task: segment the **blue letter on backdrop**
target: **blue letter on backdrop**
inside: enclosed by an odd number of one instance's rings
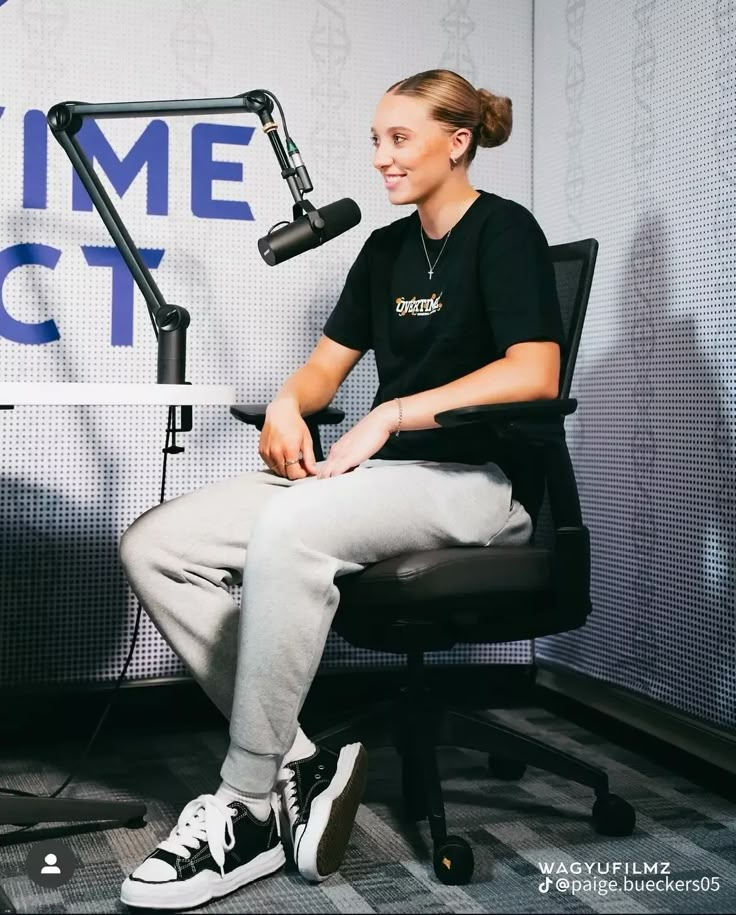
[[[131,346],[133,342],[134,314],[134,281],[129,269],[116,247],[81,246],[88,265],[112,268],[112,318],[111,343],[115,346]],[[149,270],[159,266],[164,253],[164,249],[139,249],[142,258]]]
[[[121,161],[94,120],[86,120],[79,133],[80,144],[91,161],[98,160],[100,168],[105,172],[119,195],[123,196],[146,163],[148,165],[147,186],[147,214],[166,215],[168,210],[168,127],[163,121],[155,120],[149,124],[126,156]],[[91,211],[92,203],[75,171],[73,178],[73,209]]]
[[[17,343],[28,344],[40,344],[52,342],[61,338],[54,320],[49,320],[37,323],[29,323],[17,320],[8,313],[3,302],[2,290],[6,278],[14,268],[26,265],[38,265],[54,269],[61,255],[60,250],[41,244],[19,244],[0,251],[0,336]]]
[[[218,143],[244,146],[249,144],[255,128],[251,127],[203,123],[195,125],[192,130],[192,213],[198,217],[248,220],[252,220],[253,216],[249,204],[244,201],[214,199],[212,185],[215,180],[242,182],[243,170],[241,163],[213,160],[213,144]]]
[[[46,117],[42,111],[29,109],[24,118],[23,188],[23,207],[45,209],[47,205],[47,145],[49,131]]]

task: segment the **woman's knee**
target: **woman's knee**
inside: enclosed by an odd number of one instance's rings
[[[136,519],[124,532],[120,540],[118,551],[121,564],[126,574],[130,578],[142,567],[152,564],[154,556],[159,552],[167,537],[166,530],[168,526],[164,523],[163,514],[164,505],[159,505],[150,509]]]

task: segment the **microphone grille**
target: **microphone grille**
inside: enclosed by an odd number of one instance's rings
[[[329,240],[357,225],[361,220],[361,212],[357,203],[350,198],[343,198],[318,209],[325,222],[324,241]]]

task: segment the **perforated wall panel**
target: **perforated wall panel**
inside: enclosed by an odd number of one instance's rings
[[[515,125],[511,141],[498,151],[480,151],[472,174],[476,185],[531,205],[531,2],[450,0],[344,2],[187,0],[129,1],[114,6],[94,0],[9,0],[0,6],[0,189],[0,255],[3,269],[0,377],[2,381],[155,381],[156,343],[143,302],[121,273],[113,302],[113,270],[98,264],[112,244],[96,212],[76,209],[71,167],[45,125],[43,114],[56,102],[223,97],[265,86],[279,96],[316,188],[310,198],[317,206],[350,195],[362,207],[362,224],[324,247],[271,269],[259,257],[255,242],[276,222],[291,216],[291,198],[270,147],[254,118],[227,116],[168,119],[154,126],[155,143],[143,147],[152,158],[121,196],[98,168],[136,244],[157,264],[153,273],[166,299],[191,310],[187,377],[194,383],[232,383],[241,402],[267,402],[310,352],[342,287],[348,268],[371,230],[409,211],[391,208],[372,165],[369,132],[374,105],[390,83],[419,70],[446,65],[514,101]],[[1,412],[0,686],[115,680],[129,649],[137,609],[117,563],[117,543],[128,524],[158,500],[165,409],[122,407],[27,407]],[[226,408],[202,407],[194,410],[195,427],[179,440],[187,450],[169,462],[168,497],[229,475],[260,468],[257,431],[230,418]],[[182,666],[145,615],[128,678],[141,680],[182,674]],[[192,188],[204,181],[194,146],[214,124],[227,128],[214,138],[212,159],[230,163],[230,174],[213,176],[211,197],[233,202],[228,213],[215,203],[216,216],[194,215]],[[375,369],[370,355],[357,367],[335,401],[348,412],[345,423],[324,436],[327,447],[367,411],[375,391]],[[120,160],[149,128],[147,119],[122,119],[97,122]],[[527,661],[530,649],[523,645],[467,648],[435,658],[445,662]],[[332,667],[394,661],[354,650],[332,638],[323,662]],[[238,218],[246,201],[254,219]]]
[[[555,0],[535,5],[534,208],[552,243],[592,236],[600,241],[598,264],[572,392],[581,407],[566,425],[593,547],[593,614],[582,631],[538,641],[538,657],[627,688],[729,729],[736,724],[736,661],[734,556],[736,552],[736,418],[736,276],[734,252],[736,221],[736,5],[728,0],[606,3],[601,0]]]

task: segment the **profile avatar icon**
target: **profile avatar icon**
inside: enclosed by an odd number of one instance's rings
[[[57,855],[50,853],[45,856],[46,866],[41,869],[41,874],[61,874],[61,870],[57,865]]]
[[[75,854],[70,847],[60,840],[53,839],[40,841],[34,844],[28,854],[26,861],[26,871],[33,882],[44,888],[57,888],[69,882],[73,877],[79,864]]]

